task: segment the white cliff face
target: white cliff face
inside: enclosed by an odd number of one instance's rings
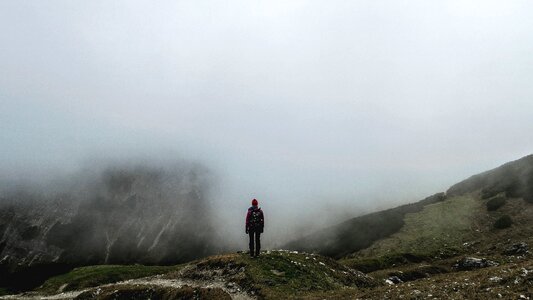
[[[138,168],[115,168],[104,171],[96,178],[91,178],[79,186],[51,193],[36,193],[20,192],[2,195],[3,199],[0,203],[0,265],[7,269],[50,263],[60,263],[74,265],[109,263],[175,263],[195,258],[215,252],[209,204],[206,198],[207,181],[203,170],[196,168],[181,169],[136,167]]]

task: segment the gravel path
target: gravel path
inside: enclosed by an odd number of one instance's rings
[[[100,286],[100,287],[104,287],[122,285],[132,285],[153,286],[179,288],[185,286],[205,288],[220,288],[229,294],[234,300],[251,300],[256,298],[243,291],[235,284],[226,282],[221,280],[211,281],[194,280],[170,279],[161,278],[161,274],[157,276],[137,279],[133,279]],[[33,293],[28,293],[4,296],[0,297],[0,299],[15,299],[19,300],[26,299],[30,300],[41,299],[57,300],[68,299],[72,299],[84,292],[94,288],[88,289],[66,292],[54,295],[45,296]]]

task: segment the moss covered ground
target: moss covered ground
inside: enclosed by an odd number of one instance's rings
[[[373,286],[377,284],[370,278],[331,259],[317,255],[284,251],[273,251],[256,259],[252,259],[245,255],[240,258],[247,264],[246,277],[251,284],[252,288],[258,290],[260,294],[267,298],[278,299],[285,297],[293,297],[305,295],[310,296],[316,293],[333,292],[348,289],[355,289]]]

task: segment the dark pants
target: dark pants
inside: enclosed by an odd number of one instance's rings
[[[262,234],[258,231],[249,230],[249,245],[250,255],[253,256],[254,256],[254,252],[255,254],[255,256],[259,256],[260,250],[260,234]],[[254,240],[255,241],[255,253],[254,251]]]

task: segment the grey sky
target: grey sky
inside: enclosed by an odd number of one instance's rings
[[[460,179],[533,152],[533,4],[529,1],[112,1],[6,1],[0,1],[0,166],[3,178],[75,169],[96,157],[176,157],[201,161],[216,173],[218,203],[240,218],[251,197],[258,197],[273,220],[343,210],[346,216],[424,197],[443,190]]]

